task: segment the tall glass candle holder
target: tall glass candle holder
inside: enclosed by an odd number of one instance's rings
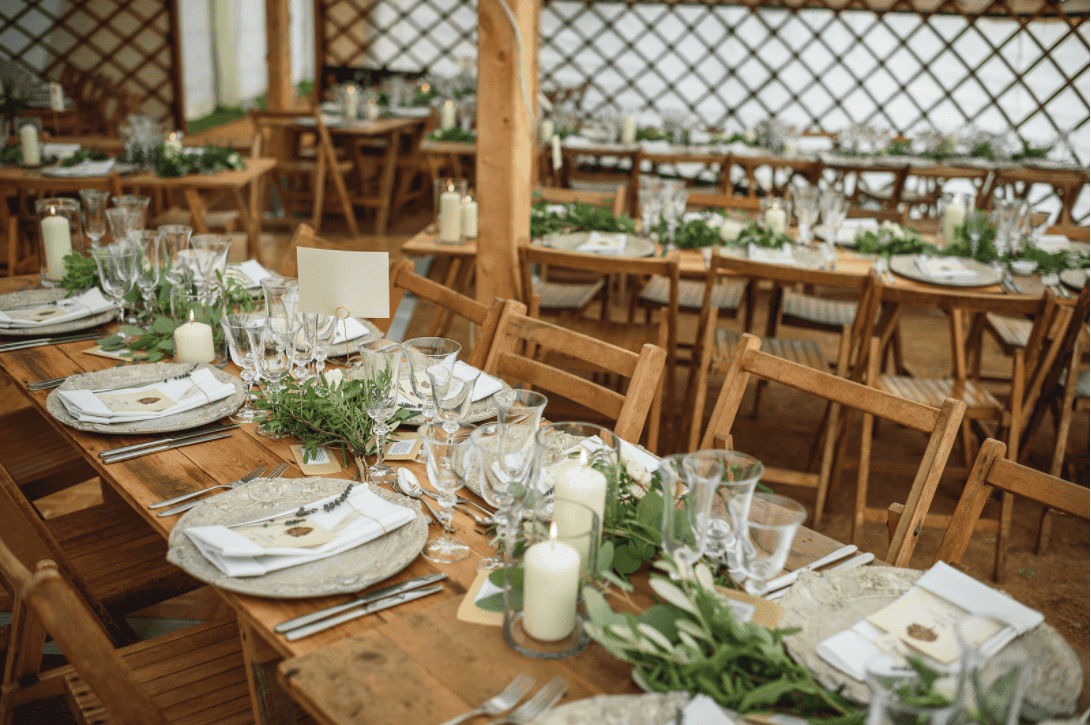
[[[36,201],[35,206],[38,223],[38,252],[42,284],[46,287],[58,287],[65,274],[64,256],[74,253],[83,253],[84,247],[80,205],[78,201],[66,198],[47,198]]]
[[[466,197],[468,190],[468,182],[464,179],[444,178],[434,180],[434,223],[429,227],[430,232],[438,235],[438,242],[456,244],[461,241],[461,200]],[[446,199],[448,206],[447,214],[445,217],[443,203]],[[444,226],[444,219],[447,219],[446,236]]]

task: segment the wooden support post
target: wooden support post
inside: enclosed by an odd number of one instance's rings
[[[476,262],[476,299],[488,303],[495,297],[512,298],[520,295],[516,246],[529,243],[531,168],[533,157],[533,120],[536,115],[538,84],[537,44],[539,0],[480,0],[478,4],[479,26],[477,121],[478,138],[476,167],[477,195],[481,211]],[[515,19],[522,42],[522,55],[511,22],[501,3],[506,3]],[[520,81],[520,66],[525,80],[525,93]]]
[[[267,38],[268,110],[290,110],[294,108],[295,96],[291,75],[290,32],[290,16],[288,0],[266,0]]]

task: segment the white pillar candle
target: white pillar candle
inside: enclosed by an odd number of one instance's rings
[[[469,195],[462,200],[461,209],[461,225],[462,235],[468,239],[476,239],[478,234],[478,204]]]
[[[441,129],[445,131],[454,127],[457,121],[456,116],[456,111],[453,102],[449,100],[445,101],[441,109],[440,124]]]
[[[776,233],[784,233],[786,228],[786,214],[784,209],[778,206],[767,209],[764,215],[764,221],[767,228]]]
[[[440,242],[455,243],[460,242],[461,228],[461,198],[451,183],[447,191],[440,195]]]
[[[736,219],[730,218],[726,218],[722,223],[720,229],[720,237],[725,241],[735,241],[739,236],[742,231],[747,225],[746,223]]]
[[[67,218],[56,214],[55,210],[51,208],[51,215],[43,219],[41,223],[41,230],[47,275],[50,279],[60,281],[65,275],[64,257],[72,253],[72,246],[70,224]]]
[[[552,138],[555,131],[555,126],[553,120],[546,118],[541,123],[539,139],[544,142]]]
[[[366,119],[372,121],[378,119],[380,114],[380,110],[377,102],[375,98],[369,98],[366,105]]]
[[[581,503],[594,512],[600,523],[603,519],[607,486],[607,480],[604,474],[586,464],[585,455],[577,459],[569,459],[557,465],[551,472],[554,488],[554,498]],[[588,512],[577,506],[556,506],[555,522],[558,527],[559,535],[573,542],[583,559],[587,559],[591,543],[585,538],[576,538],[582,533],[590,530],[590,518]]]
[[[636,142],[637,124],[635,117],[630,113],[624,120],[621,136],[621,143],[626,144],[632,144]]]
[[[552,165],[554,170],[559,170],[562,166],[561,141],[560,136],[556,134],[551,136],[552,158]]]
[[[797,155],[798,151],[798,143],[793,140],[785,143],[784,150],[784,155],[787,157],[793,157]]]
[[[559,641],[570,635],[574,627],[580,568],[580,556],[574,548],[556,540],[557,528],[555,522],[551,527],[550,541],[536,543],[528,549],[524,558],[525,569],[524,586],[524,611],[523,622],[526,632],[536,639],[544,641]]]
[[[39,141],[37,128],[31,124],[26,124],[20,130],[22,160],[23,166],[36,166],[40,165],[41,161]]]
[[[165,146],[177,152],[182,152],[182,139],[181,135],[175,132],[170,132],[165,141]]]
[[[357,117],[358,105],[358,95],[355,86],[351,84],[345,88],[344,99],[344,116],[348,119],[354,119]]]
[[[961,203],[961,197],[957,197],[945,207],[943,215],[943,222],[942,233],[944,244],[952,244],[955,240],[954,234],[955,228],[965,223],[966,209],[963,203]]]
[[[211,363],[215,358],[212,329],[209,325],[195,321],[192,309],[190,315],[190,321],[178,327],[174,332],[174,357],[176,362],[191,363]]]

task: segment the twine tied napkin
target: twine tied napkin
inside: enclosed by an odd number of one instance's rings
[[[961,259],[945,257],[930,257],[926,255],[916,255],[915,260],[918,268],[924,276],[938,281],[950,280],[971,279],[977,277],[977,272],[967,267]]]
[[[54,325],[69,322],[99,314],[114,309],[113,303],[106,299],[98,287],[93,287],[79,295],[18,310],[0,311],[0,328],[30,328]]]
[[[362,486],[357,486],[345,502],[330,511],[323,511],[323,505],[339,497],[332,496],[316,501],[305,508],[318,510],[302,518],[293,516],[298,509],[285,510],[274,517],[268,517],[232,527],[217,525],[188,528],[185,533],[202,554],[218,569],[227,576],[238,577],[260,576],[270,572],[327,558],[374,540],[412,521],[417,515],[413,510],[384,500]],[[297,537],[305,541],[318,530],[322,532],[318,545],[308,547],[275,545],[286,538]]]
[[[85,423],[115,424],[155,419],[173,415],[203,406],[231,396],[235,391],[234,384],[218,381],[209,368],[201,368],[185,378],[151,383],[99,393],[88,390],[58,391],[58,396],[70,415]]]
[[[623,233],[601,233],[597,231],[591,231],[586,241],[577,247],[575,251],[583,253],[618,256],[623,254],[627,243],[627,235]]]

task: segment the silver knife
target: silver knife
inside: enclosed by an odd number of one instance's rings
[[[857,546],[851,544],[842,547],[800,568],[789,573],[773,579],[768,582],[768,591],[778,590],[794,583],[802,572],[812,571],[857,552]]]
[[[441,585],[434,586],[405,592],[379,600],[361,609],[355,610],[302,627],[291,630],[285,634],[285,640],[293,641],[328,629],[348,621],[442,591],[445,588]]]
[[[42,338],[21,342],[9,343],[0,345],[0,352],[4,352],[28,349],[36,347],[57,344],[62,344],[73,342],[93,340],[102,336],[102,332],[91,334],[65,337],[51,338]]]
[[[107,458],[132,451],[196,437],[208,434],[220,432],[240,427],[239,423],[226,426],[216,425],[208,426],[183,434],[146,442],[100,451],[98,454],[100,458]]]
[[[283,633],[335,615],[356,607],[365,605],[383,598],[415,589],[444,580],[449,576],[445,573],[435,573],[412,579],[380,589],[346,603],[335,605],[282,622],[274,627],[274,632]]]
[[[152,447],[108,457],[101,460],[105,464],[110,464],[127,460],[148,454],[155,453],[224,438],[232,436],[230,432],[222,432],[201,437],[168,443]]]
[[[143,382],[132,382],[105,388],[101,388],[90,390],[90,392],[95,394],[114,391],[129,388],[135,388],[144,387],[150,385],[156,385],[181,379],[188,378],[197,368],[199,364],[194,364],[181,374],[159,380]]]

